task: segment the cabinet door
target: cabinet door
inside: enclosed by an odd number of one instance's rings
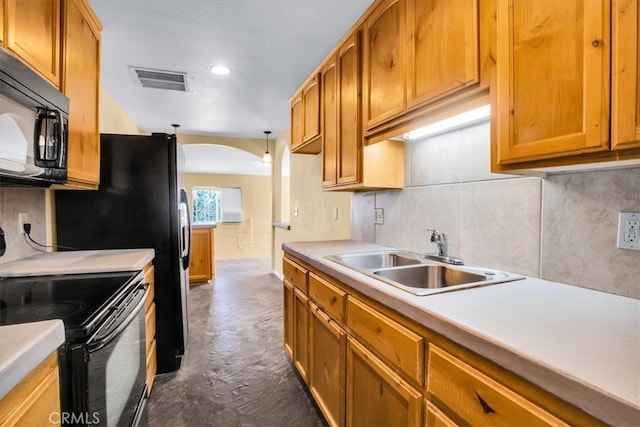
[[[407,23],[408,29],[407,70],[408,96],[407,103],[409,108],[428,103],[456,92],[472,84],[479,82],[479,19],[478,0],[407,0]]]
[[[554,158],[609,149],[609,38],[610,0],[580,0],[568,1],[546,0],[512,0],[497,2],[497,104],[492,111],[497,128],[497,164],[506,164],[521,161]]]
[[[211,250],[212,246],[211,235],[211,229],[192,228],[191,245],[192,249],[191,254],[191,259],[189,267],[189,281],[193,283],[210,281],[212,278],[212,255]]]
[[[302,144],[303,138],[303,109],[302,94],[298,93],[292,98],[290,107],[291,119],[290,129],[291,135],[291,139],[290,143],[292,152],[296,152],[296,148]]]
[[[294,285],[284,279],[283,284],[283,329],[284,333],[283,340],[283,344],[286,356],[293,361],[294,324],[294,317],[293,313],[294,301]]]
[[[612,14],[612,125],[611,129],[612,137],[612,149],[619,149],[640,147],[640,73],[638,67],[640,63],[640,9],[638,0],[614,0]]]
[[[60,0],[5,0],[6,4],[6,46],[56,87],[60,88],[60,42],[61,4]]]
[[[425,403],[426,407],[426,412],[425,427],[456,427],[457,425],[442,412],[438,408],[437,406],[427,400]]]
[[[302,93],[303,105],[303,142],[307,142],[319,136],[320,132],[320,75],[318,74],[313,77],[305,86]]]
[[[363,76],[364,90],[364,104],[363,108],[365,127],[368,130],[390,118],[405,111],[406,107],[405,54],[405,7],[404,0],[385,0],[374,10],[365,23]]]
[[[347,342],[347,426],[398,426],[415,427],[421,424],[421,394],[399,377],[371,353],[349,336]]]
[[[308,298],[299,290],[295,287],[294,292],[294,303],[293,307],[294,327],[293,356],[294,364],[302,378],[308,383]]]
[[[325,63],[322,73],[322,87],[321,91],[322,97],[322,118],[323,136],[322,141],[323,187],[334,186],[337,182],[337,164],[338,110],[337,87],[338,83],[337,62],[336,57],[334,56]]]
[[[5,0],[0,0],[0,45],[4,45],[5,19]]]
[[[345,426],[345,368],[346,346],[346,333],[314,304],[310,302],[310,330],[309,347],[310,360],[309,367],[309,381],[310,391],[324,415],[330,426]]]
[[[100,35],[101,27],[85,0],[69,0],[64,2],[64,53],[62,90],[70,98],[70,105],[68,139],[68,184],[84,187],[97,187],[100,176],[99,94],[100,48]]]
[[[361,110],[360,87],[360,46],[359,42],[360,32],[356,31],[350,38],[346,40],[339,50],[338,55],[338,118],[338,173],[337,180],[338,184],[354,183],[359,181],[361,172],[360,171],[362,142],[361,133]]]

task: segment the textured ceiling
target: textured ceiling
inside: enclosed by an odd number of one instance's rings
[[[262,138],[263,130],[272,130],[275,137],[285,131],[289,124],[289,98],[373,1],[369,0],[88,0],[103,25],[101,76],[103,86],[143,131],[172,132],[171,123],[180,123],[180,133],[236,137]],[[130,67],[138,67],[187,73],[187,92],[142,88]],[[233,70],[229,76],[217,76],[210,73],[210,66],[224,64]]]

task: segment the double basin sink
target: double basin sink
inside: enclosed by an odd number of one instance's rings
[[[333,255],[325,257],[330,260],[364,274],[419,296],[489,285],[523,279],[524,277],[505,272],[478,267],[462,266],[453,266],[427,259],[419,254],[407,251],[388,251],[353,253]]]

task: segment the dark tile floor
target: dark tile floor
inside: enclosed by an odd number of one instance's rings
[[[190,288],[190,328],[188,345],[182,368],[177,372],[157,376],[149,403],[149,426],[215,426],[224,427],[245,426],[276,427],[299,426],[304,427],[323,426],[324,422],[284,354],[282,344],[282,286],[280,281],[270,273],[270,261],[266,259],[254,260],[218,261],[216,265],[216,278],[211,284]]]

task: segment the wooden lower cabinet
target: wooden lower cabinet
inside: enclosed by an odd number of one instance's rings
[[[284,303],[284,344],[285,352],[306,384],[330,426],[412,426],[449,427],[457,425],[504,426],[527,425],[604,425],[600,421],[513,373],[367,297],[285,252],[283,293]]]
[[[146,359],[147,381],[147,395],[150,395],[153,385],[157,369],[156,348],[156,313],[155,296],[154,273],[154,266],[150,264],[145,267],[144,272],[145,283],[148,283],[148,290],[145,302],[145,318],[146,340]]]
[[[346,333],[341,327],[334,322],[314,304],[310,302],[309,307],[310,316],[309,352],[309,387],[311,393],[330,426],[345,426],[345,377]]]
[[[60,410],[60,400],[58,362],[58,354],[55,350],[23,380],[6,395],[0,402],[0,426],[49,426],[60,425],[61,421]]]
[[[303,379],[308,383],[308,323],[308,298],[300,289],[294,288],[294,295],[293,313],[294,323],[293,360],[296,368]]]
[[[351,337],[347,337],[347,426],[399,426],[416,427],[421,424],[422,408],[421,410],[422,395],[396,374],[363,346]]]
[[[435,405],[431,402],[425,400],[425,427],[455,427],[458,425],[450,419]]]
[[[215,275],[214,248],[214,228],[193,228],[191,239],[191,259],[189,267],[189,283],[205,283],[212,279]]]
[[[283,318],[283,345],[286,356],[291,360],[293,360],[294,322],[293,310],[294,298],[294,286],[285,279],[283,282],[283,309],[284,313]]]
[[[427,391],[431,398],[441,403],[452,411],[466,423],[473,425],[500,426],[511,426],[516,422],[521,425],[562,426],[567,424],[491,378],[478,371],[474,368],[438,347],[431,345],[429,351]]]

